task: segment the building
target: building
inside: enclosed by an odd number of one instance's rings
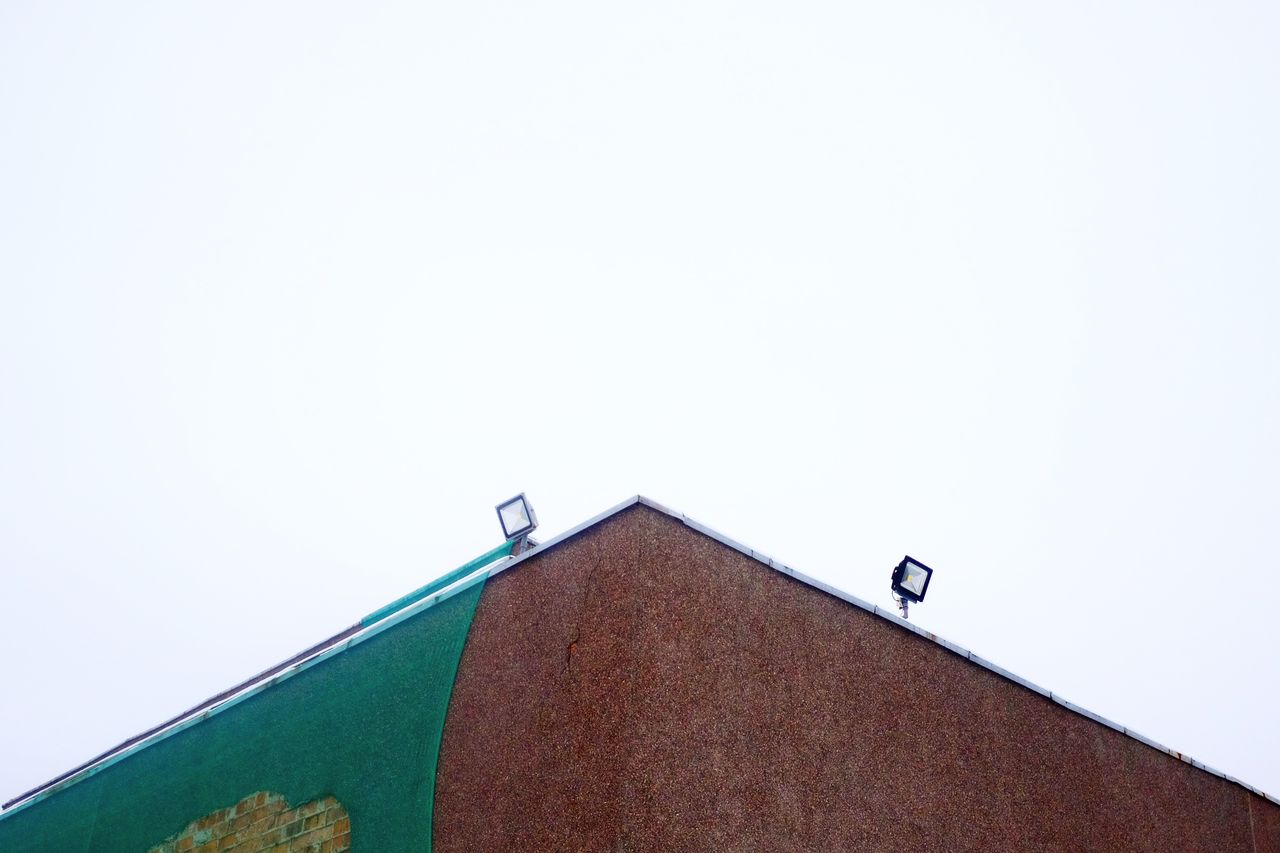
[[[0,817],[0,851],[413,850],[1179,850],[1280,852],[1280,804],[1261,792],[1074,705],[894,615],[812,580],[647,499],[636,497],[550,541],[513,556],[500,549],[378,612],[332,640],[15,802]]]

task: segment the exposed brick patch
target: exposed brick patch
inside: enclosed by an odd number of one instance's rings
[[[346,811],[333,796],[311,801],[291,809],[282,795],[266,792],[257,792],[246,797],[234,806],[217,810],[192,822],[179,833],[152,847],[147,853],[312,853],[341,853],[350,849],[350,820]]]

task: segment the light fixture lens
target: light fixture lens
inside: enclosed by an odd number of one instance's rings
[[[537,527],[536,516],[524,495],[522,494],[500,504],[496,508],[505,538],[509,540],[528,533]]]
[[[909,564],[906,568],[901,582],[903,587],[918,596],[923,592],[924,584],[927,576],[925,572],[917,567]]]
[[[508,532],[521,529],[528,526],[529,520],[522,500],[504,507],[500,511],[504,530]]]

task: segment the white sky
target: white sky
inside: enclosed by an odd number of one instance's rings
[[[5,685],[0,706],[0,794],[6,799],[319,639],[499,542],[494,503],[527,490],[549,536],[639,491],[857,595],[889,607],[888,572],[908,552],[937,569],[915,621],[1095,711],[1280,795],[1276,556],[1280,343],[1275,339],[1280,215],[1280,6],[1260,3],[518,3],[5,3],[0,11],[0,630]]]

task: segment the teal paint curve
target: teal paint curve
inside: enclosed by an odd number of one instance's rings
[[[508,541],[502,545],[452,571],[362,618],[358,624],[368,627],[446,587],[478,569],[489,565],[502,558],[510,555],[515,541]]]
[[[47,853],[66,851],[144,851],[197,819],[262,789],[281,793],[292,806],[331,794],[350,814],[354,850],[430,851],[436,768],[448,703],[471,619],[489,571],[474,570],[474,561],[373,614],[379,626],[128,753],[1,817],[0,852]],[[491,553],[477,560],[492,564]]]

